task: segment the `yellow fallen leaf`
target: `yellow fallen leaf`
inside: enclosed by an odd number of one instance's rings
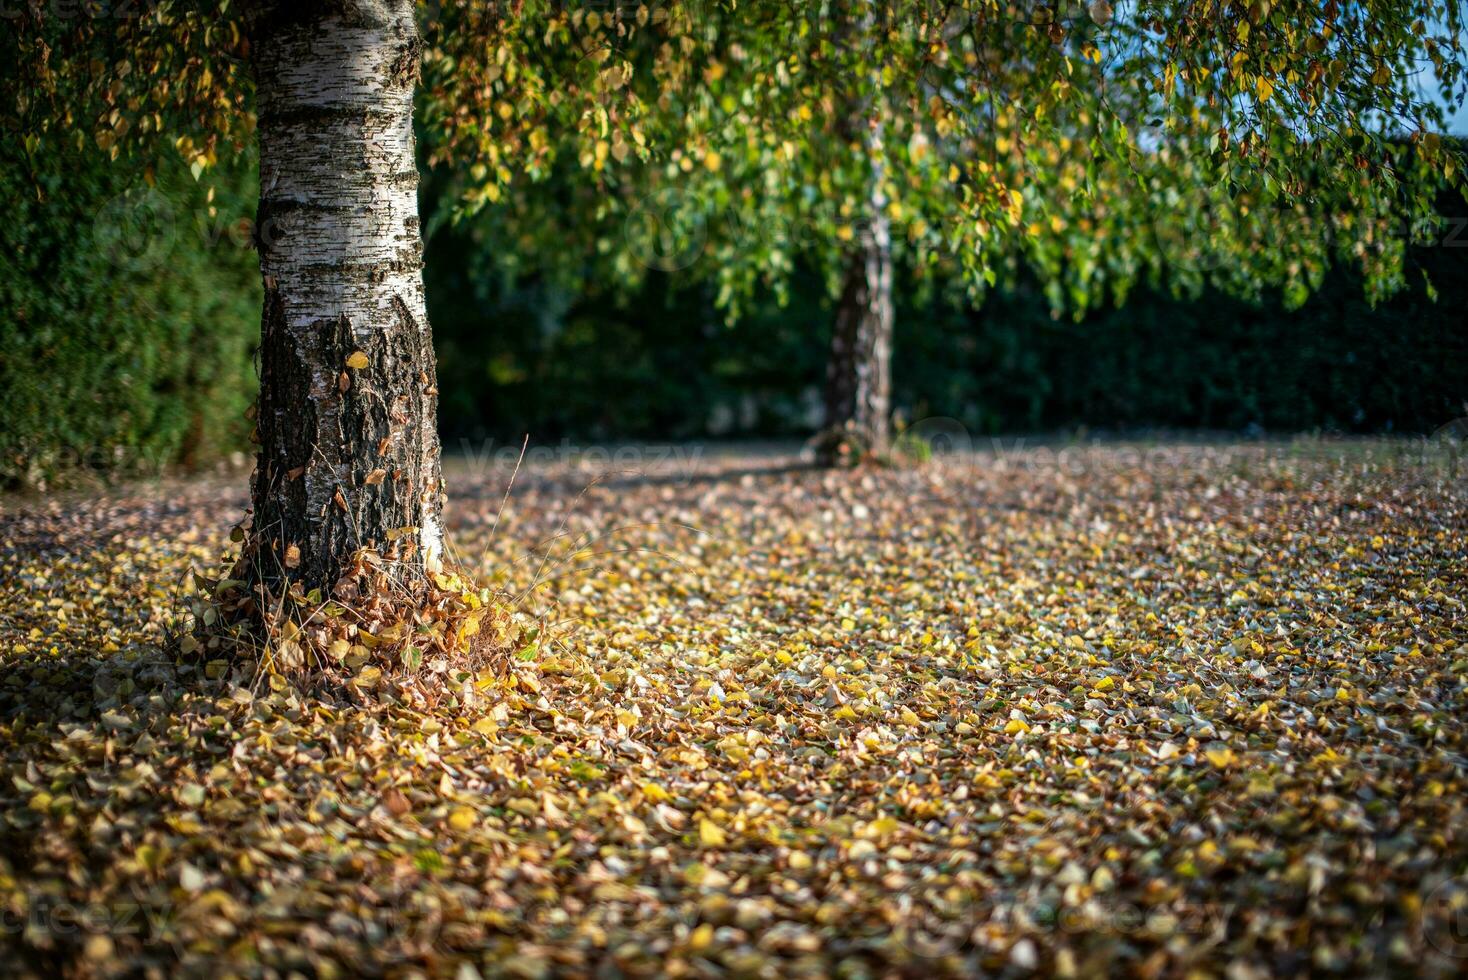
[[[704,922],[692,931],[688,940],[688,948],[694,952],[701,952],[707,950],[712,944],[714,937],[714,929],[710,923]]]
[[[367,367],[369,362],[368,357],[365,352],[357,351],[348,356],[346,360],[346,366],[355,370],[359,370]]]
[[[706,847],[723,847],[726,843],[726,836],[722,828],[705,818],[700,820],[699,829],[699,836],[701,844]]]
[[[448,823],[451,828],[457,831],[466,831],[472,828],[477,822],[477,815],[474,810],[467,807],[457,807],[451,811],[448,817]]]
[[[1227,748],[1207,750],[1204,754],[1207,759],[1211,764],[1220,769],[1228,767],[1234,761],[1235,757],[1231,749]]]

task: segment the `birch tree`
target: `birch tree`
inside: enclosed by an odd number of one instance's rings
[[[823,457],[831,462],[843,448],[880,451],[889,438],[893,269],[925,282],[956,282],[973,304],[1022,268],[1040,276],[1057,317],[1121,298],[1138,282],[1193,290],[1206,282],[1249,293],[1277,287],[1300,299],[1330,261],[1360,262],[1377,293],[1401,285],[1406,237],[1382,235],[1383,226],[1429,228],[1433,189],[1462,175],[1440,138],[1444,107],[1463,97],[1461,10],[1452,3],[1143,0],[1132,4],[966,0],[947,3],[828,0],[807,4],[709,2],[566,16],[568,34],[605,55],[604,70],[620,82],[591,122],[563,139],[544,130],[533,170],[490,169],[466,180],[467,200],[548,265],[599,281],[634,284],[651,268],[674,272],[682,281],[711,280],[732,320],[756,290],[782,291],[798,263],[812,263],[826,278],[834,308],[830,355],[825,380]],[[525,46],[515,77],[543,78],[543,48]],[[455,148],[489,136],[469,128],[445,130]],[[493,80],[481,107],[518,88]],[[454,101],[462,115],[483,115],[472,98]],[[659,36],[624,29],[639,22],[663,27]],[[553,196],[533,184],[554,177]]]

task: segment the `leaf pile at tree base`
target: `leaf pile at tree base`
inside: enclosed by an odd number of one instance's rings
[[[195,575],[197,594],[190,604],[193,622],[177,643],[181,655],[203,659],[218,676],[231,664],[243,662],[263,673],[311,683],[341,683],[360,678],[364,670],[409,677],[426,675],[435,682],[458,684],[486,670],[503,673],[512,654],[534,640],[537,630],[512,616],[508,596],[474,585],[464,573],[449,570],[427,571],[384,560],[371,549],[358,550],[327,597],[296,582],[273,594],[264,583],[248,584],[243,564],[235,564],[231,577],[211,580]]]

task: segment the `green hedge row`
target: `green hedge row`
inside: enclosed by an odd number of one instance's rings
[[[893,369],[898,399],[917,413],[955,417],[976,433],[1043,431],[1079,426],[1128,430],[1153,427],[1275,432],[1428,433],[1468,412],[1468,238],[1463,242],[1413,250],[1416,273],[1428,272],[1439,294],[1433,303],[1419,273],[1410,287],[1373,308],[1364,300],[1358,278],[1338,269],[1329,274],[1323,288],[1300,308],[1290,311],[1277,301],[1254,304],[1210,291],[1193,301],[1142,291],[1121,308],[1089,316],[1079,324],[1048,318],[1038,291],[1022,288],[979,311],[951,314],[939,328],[911,331],[900,341]]]
[[[176,464],[201,464],[245,445],[250,425],[243,418],[256,386],[252,360],[259,319],[258,265],[248,240],[254,181],[248,167],[209,173],[197,182],[182,166],[162,168],[151,186],[142,173],[81,152],[59,159],[26,162],[9,143],[0,156],[0,195],[6,218],[0,225],[0,309],[5,340],[0,350],[0,485],[42,487],[89,472],[117,475],[155,473]]]
[[[1302,307],[1289,311],[1278,297],[1257,304],[1210,292],[1193,299],[1138,289],[1124,307],[1092,313],[1079,323],[1054,319],[1039,288],[1023,282],[974,311],[899,291],[893,370],[895,403],[909,419],[953,417],[975,434],[1055,430],[1083,426],[1124,430],[1158,427],[1248,431],[1429,432],[1468,413],[1468,202],[1444,196],[1439,208],[1445,218],[1437,244],[1409,249],[1409,288],[1373,308],[1365,301],[1359,277],[1339,268]],[[595,297],[568,296],[532,279],[513,284],[482,270],[498,246],[476,238],[477,229],[445,226],[428,243],[428,303],[440,353],[441,425],[449,449],[493,439],[519,446],[519,439],[684,439],[714,435],[805,436],[819,424],[818,398],[833,310],[813,277],[798,278],[788,307],[755,303],[735,328],[726,328],[706,289],[675,291],[656,277],[626,308]]]

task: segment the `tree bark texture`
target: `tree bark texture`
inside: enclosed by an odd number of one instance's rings
[[[883,183],[884,171],[881,78],[879,71],[870,78],[872,91],[866,99],[851,95],[840,132],[849,143],[858,143],[867,149],[870,169],[865,219],[846,254],[828,359],[824,398],[824,431],[818,452],[818,463],[834,464],[845,436],[851,437],[864,451],[881,453],[890,440],[891,385],[890,362],[894,318],[890,226]],[[876,19],[871,7],[848,13],[854,34],[846,43],[866,45]]]
[[[257,240],[265,295],[260,353],[259,452],[253,487],[252,572],[257,581],[290,582],[329,589],[358,548],[375,549],[413,574],[437,565],[442,551],[440,450],[436,430],[437,394],[433,345],[425,311],[412,113],[421,50],[412,0],[352,0],[267,2],[252,9],[251,37],[257,93],[261,191],[257,219]]]
[[[825,424],[828,431],[849,430],[869,451],[883,451],[890,437],[891,388],[890,359],[894,318],[890,234],[885,213],[876,213],[858,246],[848,254],[832,334],[825,390]]]

